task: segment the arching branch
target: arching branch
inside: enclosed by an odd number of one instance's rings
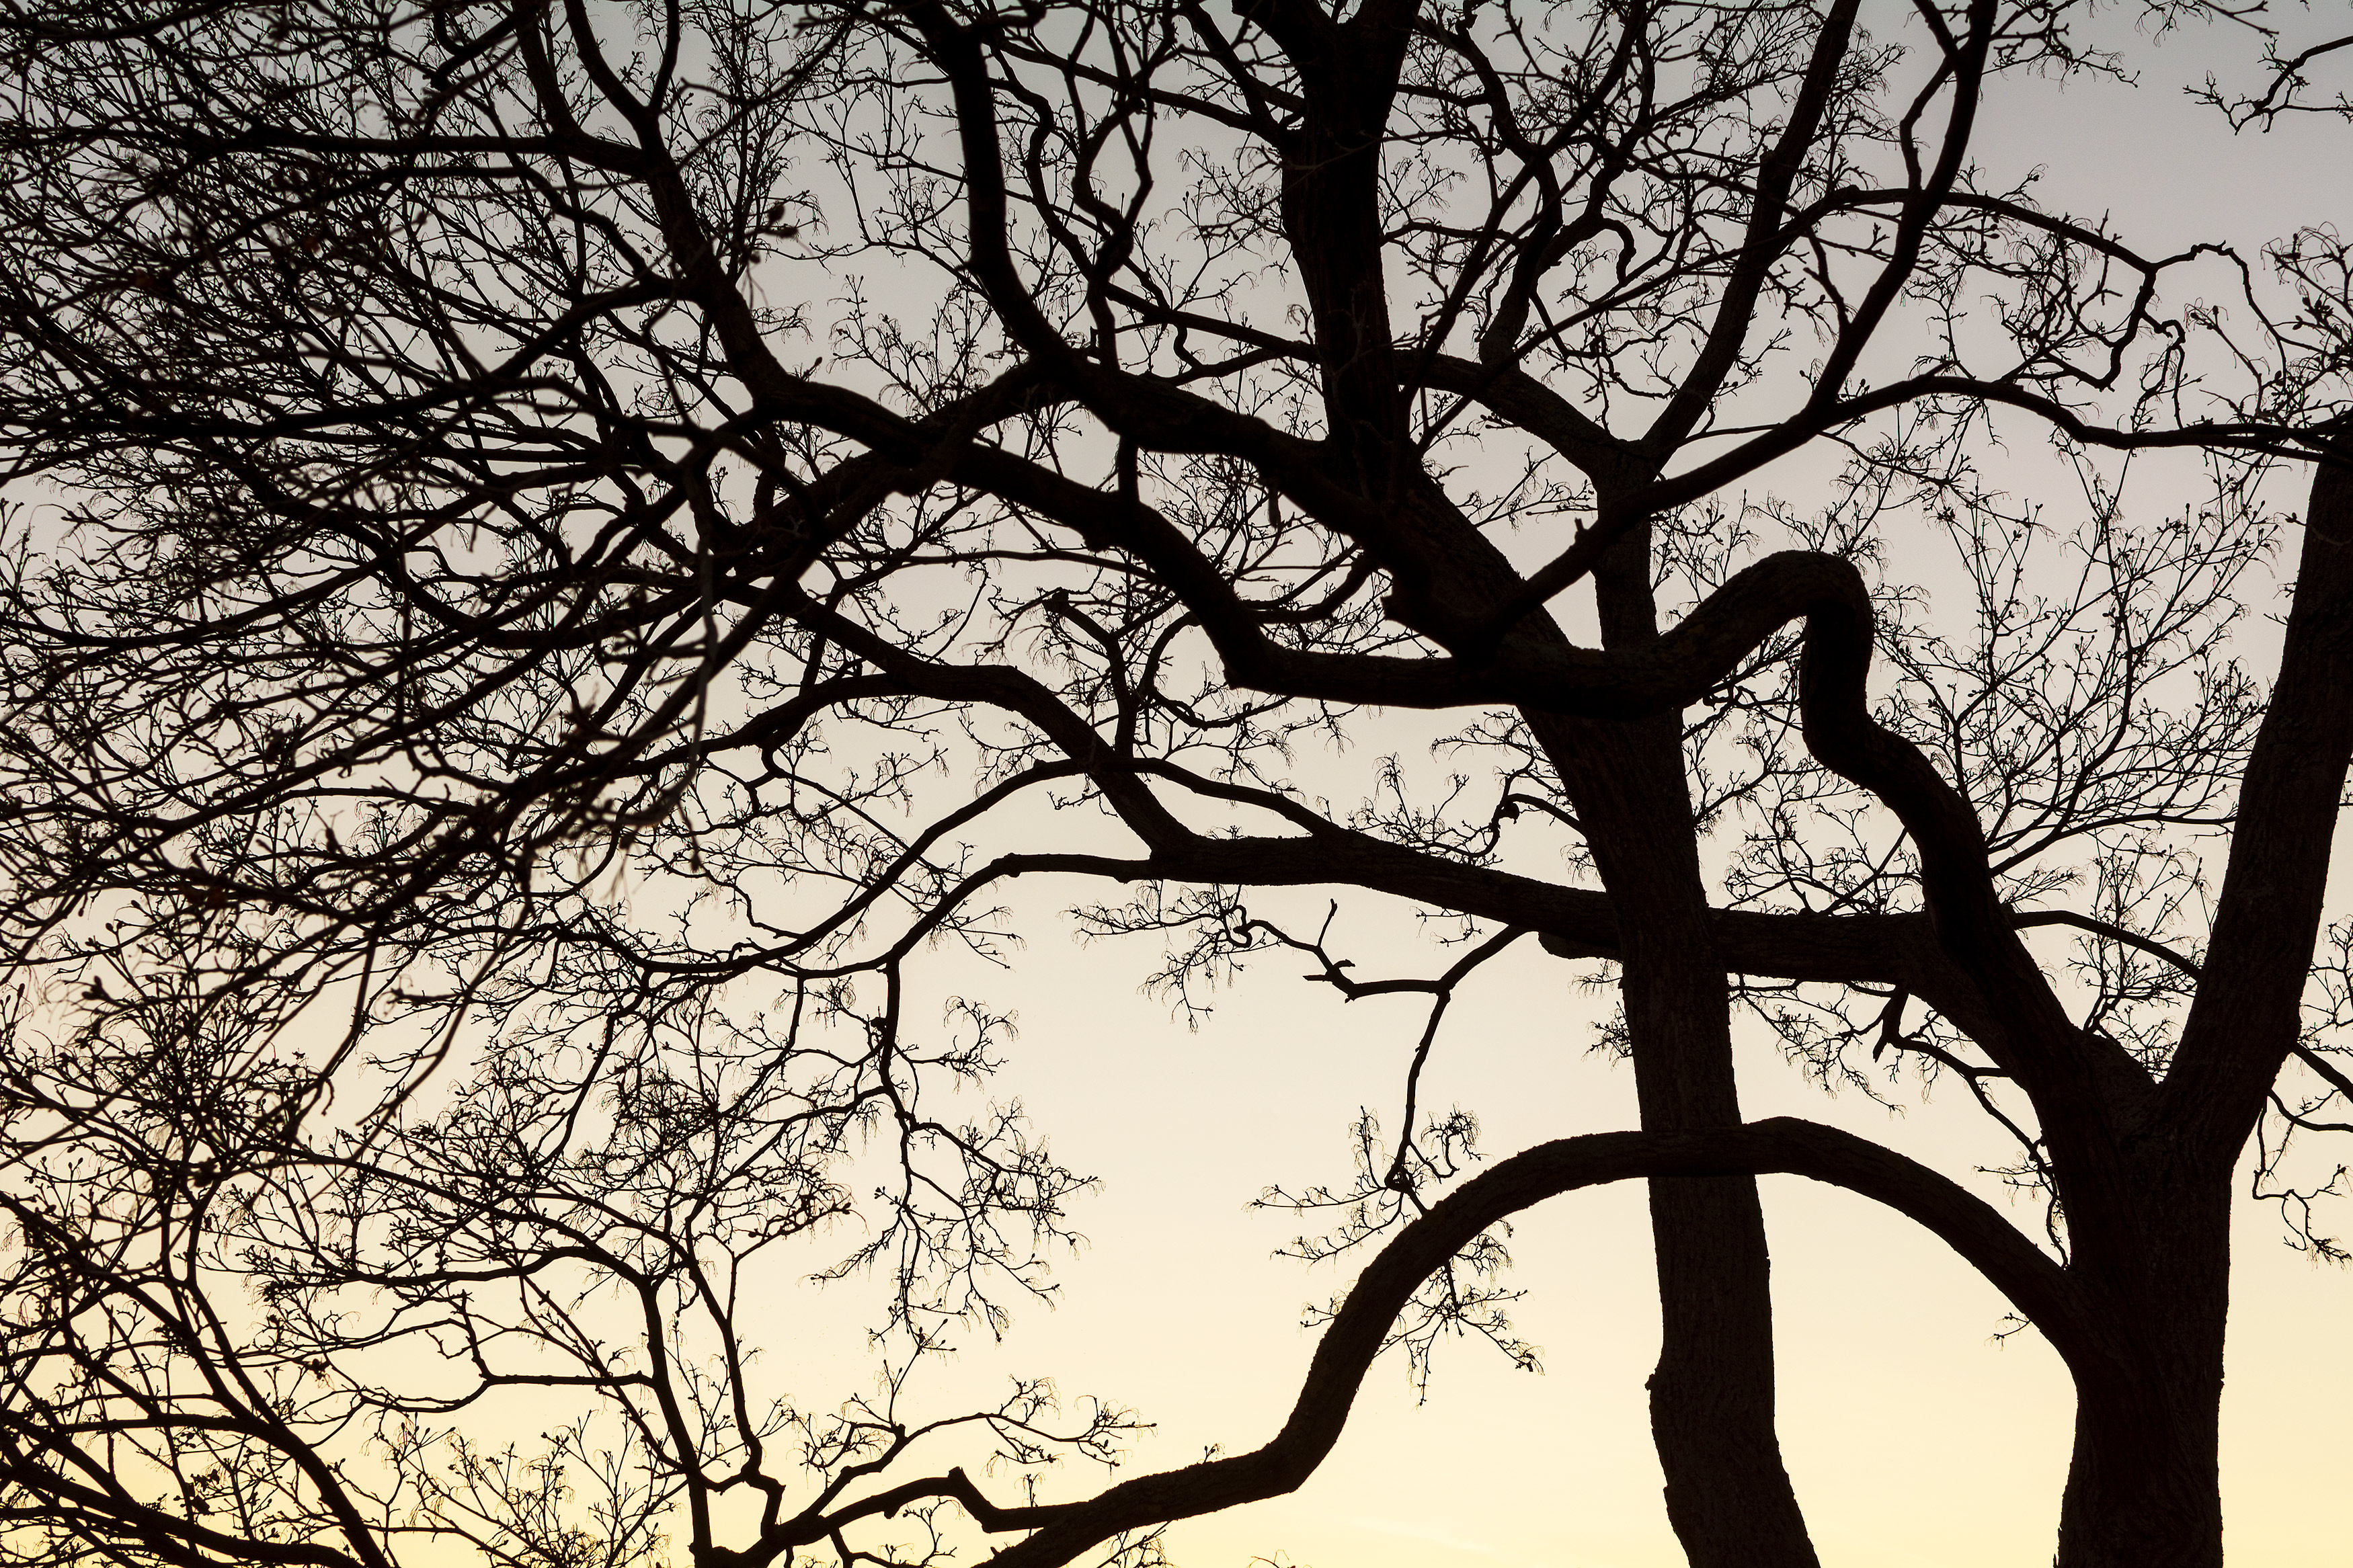
[[[1398,1235],[1365,1270],[1317,1347],[1291,1415],[1276,1436],[1259,1449],[1123,1482],[1087,1500],[1051,1508],[974,1510],[984,1525],[1039,1528],[989,1560],[990,1568],[1058,1568],[1113,1535],[1287,1493],[1305,1482],[1335,1444],[1359,1386],[1393,1320],[1425,1278],[1487,1227],[1548,1198],[1577,1189],[1643,1177],[1791,1173],[1840,1186],[1893,1207],[1944,1239],[2045,1333],[2081,1377],[2095,1357],[2084,1302],[2063,1268],[2033,1247],[1990,1206],[1927,1168],[1852,1134],[1796,1119],[1776,1119],[1740,1127],[1667,1134],[1614,1132],[1553,1141],[1504,1160],[1440,1203]],[[939,1483],[931,1495],[963,1496],[956,1476]],[[756,1564],[768,1557],[747,1552],[730,1563]]]

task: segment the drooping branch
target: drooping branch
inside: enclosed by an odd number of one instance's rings
[[[1087,1501],[1013,1510],[974,1510],[985,1528],[1035,1528],[1035,1532],[989,1559],[990,1568],[1057,1568],[1113,1535],[1287,1493],[1305,1482],[1335,1444],[1358,1390],[1393,1321],[1422,1280],[1486,1228],[1546,1199],[1582,1188],[1644,1177],[1790,1173],[1845,1188],[1894,1208],[1936,1234],[1994,1285],[2057,1346],[2080,1376],[2100,1374],[2087,1310],[2063,1268],[2033,1247],[1993,1208],[1928,1168],[1846,1132],[1795,1119],[1777,1119],[1735,1128],[1664,1134],[1614,1132],[1555,1141],[1506,1159],[1444,1199],[1391,1239],[1362,1274],[1318,1345],[1289,1419],[1275,1437],[1257,1449],[1120,1483]],[[895,1493],[893,1501],[911,1501],[920,1495],[963,1498],[971,1488],[960,1475]],[[782,1539],[721,1560],[724,1568],[758,1568],[785,1549]]]

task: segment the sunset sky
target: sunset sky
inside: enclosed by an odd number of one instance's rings
[[[1317,1337],[1302,1321],[1345,1291],[1365,1254],[1310,1268],[1279,1250],[1301,1231],[1325,1228],[1314,1216],[1252,1205],[1269,1189],[1345,1184],[1361,1112],[1392,1135],[1428,999],[1408,994],[1345,1003],[1295,952],[1257,952],[1231,984],[1192,994],[1190,1013],[1145,983],[1163,961],[1162,934],[1082,940],[1071,906],[1113,901],[1135,889],[1026,874],[1003,895],[1006,964],[953,949],[952,932],[905,965],[905,1005],[859,1039],[892,1095],[897,1046],[914,1057],[955,1026],[939,1022],[955,998],[1015,1018],[1000,1072],[955,1109],[925,1103],[943,1121],[1018,1100],[1056,1159],[1100,1180],[1069,1209],[1083,1244],[1056,1258],[1054,1301],[1014,1302],[1000,1340],[981,1323],[955,1330],[955,1352],[920,1370],[900,1412],[913,1421],[987,1407],[1016,1377],[1052,1378],[1067,1406],[1097,1398],[1146,1421],[1116,1473],[1067,1460],[1038,1492],[1042,1502],[1093,1493],[1109,1481],[1249,1449],[1271,1437],[1290,1409]],[[1639,1183],[1560,1197],[1514,1220],[1516,1332],[1540,1350],[1543,1371],[1518,1371],[1493,1346],[1469,1339],[1442,1344],[1426,1394],[1399,1353],[1376,1363],[1338,1448],[1295,1495],[1176,1524],[1166,1538],[1177,1568],[1679,1568],[1683,1555],[1668,1526],[1643,1384],[1659,1350],[1658,1301],[1644,1194]],[[1783,1453],[1827,1568],[2034,1568],[2052,1561],[2073,1395],[2058,1357],[1978,1273],[1912,1222],[1845,1191],[1778,1175],[1761,1181],[1772,1245]],[[2212,70],[2245,85],[2256,50],[2245,33],[2184,29],[2157,43],[2132,30],[2137,12],[2100,14],[2138,84],[2004,80],[1989,92],[1977,140],[1981,190],[2042,172],[2035,196],[2049,209],[2112,227],[2154,256],[2216,237],[2259,266],[2261,247],[2304,225],[2353,227],[2353,124],[2316,118],[2239,135],[2184,93]],[[2353,1452],[2353,1273],[2285,1247],[2275,1207],[2242,1201],[2224,1408],[2223,1480],[2228,1543],[2240,1568],[2348,1568],[2348,1454]],[[1638,1123],[1630,1068],[1595,1047],[1612,1007],[1603,965],[1560,960],[1527,936],[1454,995],[1419,1089],[1423,1112],[1459,1107],[1477,1118],[1490,1159],[1567,1135],[1632,1128]],[[819,1288],[808,1277],[856,1249],[882,1206],[762,1253],[745,1273],[752,1310],[714,1333],[757,1343],[753,1413],[777,1398],[807,1414],[836,1410],[875,1389],[875,1338],[890,1282],[869,1276]],[[1995,1170],[2020,1158],[2017,1144],[1949,1076],[1924,1098],[1912,1072],[1876,1085],[1886,1100],[1849,1084],[1836,1093],[1788,1062],[1757,1020],[1735,1015],[1744,1112],[1810,1117],[1925,1162],[2042,1233],[2041,1194],[2015,1192]],[[1247,900],[1293,932],[1325,922],[1357,979],[1434,975],[1460,953],[1412,909],[1369,893],[1277,889]],[[1283,781],[1342,816],[1375,789],[1387,755],[1440,782],[1452,765],[1431,741],[1466,721],[1367,710],[1349,719],[1345,747],[1302,726],[1295,772]],[[1005,847],[1133,852],[1134,842],[1089,805],[1057,817],[1029,796],[957,826],[942,864],[968,849],[973,867]],[[2056,540],[2081,520],[2075,479],[2025,416],[2003,414],[1983,452],[1983,474],[2042,506]],[[574,1387],[502,1387],[448,1419],[484,1448],[532,1444],[573,1415]],[[1947,625],[1968,623],[1967,583],[1946,571],[1942,536],[1894,524],[1883,561],[1865,563],[1915,589]],[[1729,512],[1770,498],[1810,514],[1842,458],[1826,440],[1720,499]],[[2128,522],[2195,509],[2197,455],[2112,464],[2108,479],[2129,474]],[[418,1336],[365,1370],[421,1402],[403,1379],[470,1375],[455,1340]],[[2258,569],[2246,592],[2256,601],[2237,647],[2266,682],[2278,630],[2262,596],[2284,585]],[[945,1436],[851,1494],[976,1463],[980,1451]],[[727,916],[728,886],[712,872],[707,899],[643,910],[696,939]],[[1512,870],[1597,887],[1534,830],[1514,842]],[[2194,296],[2227,305],[2236,275],[2222,258],[2180,273],[2165,307],[2177,312]],[[910,766],[924,812],[969,800],[973,773]],[[2339,816],[2330,921],[2353,920],[2353,816]],[[1778,396],[1811,349],[1725,396],[1720,427],[1748,416],[1739,399]],[[722,993],[745,1017],[774,1005],[783,961]],[[2054,929],[2025,938],[2069,990],[2074,937]],[[807,868],[777,872],[776,905],[834,896]],[[890,893],[844,921],[865,940],[903,916]],[[736,700],[681,665],[678,692],[699,693],[694,721]],[[1501,542],[1528,559],[1558,547],[1567,525]],[[414,1568],[445,1568],[473,1554],[401,1543]],[[626,825],[692,820],[673,792]],[[1893,36],[1903,25],[1900,0],[1871,0],[1863,13]],[[2296,26],[2346,28],[2348,0],[2331,0]],[[937,722],[944,753],[968,762],[949,720],[917,715],[904,729]],[[1023,1501],[1016,1474],[975,1477],[1001,1503]],[[694,614],[716,626],[707,544],[696,557],[705,584]],[[593,1021],[629,1020],[634,1001],[582,1003]],[[637,889],[613,872],[613,899],[671,896],[652,878]],[[2315,1223],[2353,1236],[2353,1194]],[[2292,510],[2306,476],[2287,471],[2272,500]],[[1720,868],[1743,826],[1729,821],[1707,854]],[[936,300],[927,294],[884,301],[913,321]],[[1056,742],[1093,767],[1098,734]],[[2091,906],[2080,887],[2038,895],[2046,905]],[[63,508],[45,499],[26,527],[59,527]],[[304,1015],[301,1027],[343,1030],[329,1007]],[[744,1047],[765,1079],[780,1047]],[[453,1096],[468,1080],[449,1066],[431,1094]],[[665,1309],[647,1309],[617,1339],[645,1331]],[[512,1176],[501,1154],[483,1185],[502,1189]],[[961,1564],[985,1555],[977,1538],[958,1537]],[[782,538],[764,490],[757,526]],[[760,1125],[712,1112],[702,1130]],[[600,734],[576,704],[570,735]],[[798,807],[754,803],[786,825]],[[2220,836],[2201,841],[2219,881]]]
[[[1135,987],[1153,958],[1141,942],[1080,948],[1039,920],[1018,971],[988,990],[1020,1007],[1021,1035],[1001,1088],[1022,1097],[1063,1158],[1105,1181],[1074,1215],[1092,1246],[1066,1271],[1063,1305],[1026,1313],[1005,1345],[966,1350],[952,1377],[980,1392],[1009,1372],[1052,1368],[1066,1394],[1100,1393],[1159,1424],[1134,1450],[1136,1467],[1156,1468],[1262,1442],[1281,1424],[1314,1343],[1298,1309],[1339,1289],[1346,1276],[1269,1256],[1301,1222],[1243,1207],[1264,1185],[1342,1179],[1356,1108],[1392,1110],[1421,1014],[1410,998],[1341,1005],[1284,958],[1264,958],[1197,1032]],[[1567,1196],[1526,1217],[1513,1240],[1522,1331],[1545,1351],[1542,1375],[1515,1373],[1492,1348],[1466,1342],[1441,1355],[1427,1404],[1417,1405],[1400,1359],[1377,1365],[1342,1445],[1298,1495],[1176,1527],[1169,1546],[1185,1568],[1240,1568],[1253,1557],[1306,1568],[1663,1568],[1682,1562],[1662,1506],[1642,1392],[1658,1336],[1642,1195],[1631,1187]],[[1775,1258],[1783,1447],[1824,1563],[2028,1568],[2049,1563],[2069,1440],[2072,1394],[2059,1361],[2031,1331],[1998,1342],[2006,1306],[1989,1286],[1911,1224],[1852,1195],[1776,1176],[1763,1183]],[[2353,220],[2338,127],[2311,122],[2234,139],[2179,88],[2249,58],[2240,37],[2178,33],[2155,50],[2134,45],[2142,85],[2015,83],[1995,93],[1978,143],[1989,170],[2047,167],[2039,193],[2050,207],[2115,215],[2119,231],[2152,251],[2225,233],[2247,249],[2303,222]],[[2232,1560],[2269,1568],[2335,1568],[2353,1559],[2341,1510],[2353,1417],[2353,1275],[2287,1249],[2275,1211],[2250,1202],[2242,1215],[2224,1424],[2224,1492]],[[1482,974],[1449,1016],[1427,1098],[1479,1113],[1491,1155],[1564,1134],[1634,1125],[1631,1074],[1586,1051],[1605,1002],[1530,942]],[[1957,1086],[1899,1116],[1852,1092],[1829,1099],[1752,1037],[1741,1062],[1747,1114],[1810,1115],[1885,1142],[2006,1203],[2000,1181],[1970,1172],[2013,1157]],[[1432,971],[1360,896],[1336,928],[1409,973]],[[2340,835],[2333,920],[2353,912],[2353,835]],[[1366,733],[1353,754],[1358,768],[1390,744]],[[1298,895],[1288,912],[1312,924],[1322,896]],[[2142,505],[2180,504],[2144,489]]]
[[[1136,1464],[1156,1468],[1256,1445],[1279,1427],[1314,1343],[1296,1311],[1345,1278],[1268,1255],[1300,1228],[1291,1215],[1240,1211],[1263,1184],[1344,1175],[1346,1121],[1357,1103],[1388,1106],[1417,1022],[1407,1004],[1321,1002],[1282,961],[1267,961],[1198,1034],[1186,1035],[1155,1001],[1134,997],[1107,957],[1024,1011],[1016,1085],[1065,1157],[1107,1184],[1075,1216],[1093,1246],[1067,1276],[1067,1304],[1027,1314],[1005,1347],[965,1352],[955,1372],[984,1389],[992,1374],[1051,1363],[1066,1394],[1094,1392],[1136,1406],[1160,1428],[1136,1448]],[[1463,1342],[1440,1356],[1428,1404],[1417,1406],[1400,1357],[1377,1364],[1343,1443],[1300,1494],[1178,1527],[1169,1546],[1185,1568],[1240,1568],[1254,1555],[1319,1568],[1662,1568],[1683,1562],[1665,1519],[1642,1394],[1658,1337],[1642,1194],[1631,1186],[1557,1198],[1516,1226],[1517,1326],[1545,1352],[1542,1374],[1516,1373],[1492,1347]],[[1996,1343],[2007,1304],[1925,1232],[1861,1199],[1788,1176],[1763,1183],[1774,1250],[1784,1451],[1825,1564],[2038,1565],[2050,1562],[2073,1401],[2058,1358],[2030,1331]],[[2348,1560],[2341,1509],[2346,1440],[2353,1435],[2353,1369],[2340,1352],[2353,1310],[2353,1277],[2286,1249],[2273,1211],[2251,1205],[2242,1225],[2225,1423],[2224,1492],[2233,1561],[2288,1568],[2335,1568]],[[1435,1098],[1479,1110],[1491,1152],[1634,1122],[1630,1074],[1582,1050],[1595,998],[1568,989],[1566,967],[1528,946],[1458,1006],[1440,1047]],[[1882,1140],[1955,1174],[2009,1157],[1956,1088],[1900,1119],[1850,1092],[1830,1100],[1754,1044],[1742,1063],[1748,1114],[1804,1114]]]

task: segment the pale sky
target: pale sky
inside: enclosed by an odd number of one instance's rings
[[[1027,1311],[1005,1344],[965,1351],[951,1377],[981,1394],[1008,1372],[1052,1369],[1066,1394],[1100,1393],[1159,1423],[1134,1449],[1134,1468],[1157,1468],[1260,1444],[1281,1425],[1314,1342],[1297,1313],[1345,1278],[1269,1255],[1301,1222],[1243,1206],[1262,1186],[1344,1177],[1346,1124],[1359,1104],[1393,1111],[1421,1013],[1412,998],[1341,1005],[1286,957],[1265,957],[1197,1033],[1134,988],[1153,956],[1140,942],[1060,952],[1065,936],[1038,921],[1021,970],[988,991],[1020,1006],[1021,1036],[998,1089],[1021,1096],[1064,1160],[1105,1180],[1073,1216],[1092,1242],[1056,1311]],[[1255,1558],[1303,1568],[1671,1568],[1683,1561],[1665,1521],[1642,1391],[1658,1342],[1642,1193],[1630,1186],[1558,1198],[1516,1226],[1517,1325],[1545,1353],[1542,1375],[1518,1373],[1481,1343],[1441,1354],[1428,1404],[1417,1405],[1400,1360],[1376,1367],[1341,1445],[1299,1494],[1177,1526],[1168,1543],[1184,1568],[1244,1568]],[[2060,1362],[2031,1331],[1997,1342],[2006,1306],[1990,1287],[1910,1223],[1850,1194],[1778,1176],[1763,1183],[1774,1255],[1783,1448],[1824,1564],[2032,1568],[2050,1562],[2069,1445],[2073,1395]],[[2143,85],[2029,83],[1997,93],[1981,124],[1979,154],[1993,170],[2048,169],[2039,191],[2048,206],[2114,215],[2121,234],[2154,252],[2222,233],[2245,249],[2301,223],[2353,218],[2337,126],[2310,122],[2235,139],[2181,99],[2178,86],[2248,58],[2240,39],[2178,35],[2139,60]],[[2353,1559],[2341,1509],[2353,1431],[2353,1275],[2286,1248],[2273,1208],[2242,1205],[2224,1417],[2223,1486],[2231,1560],[2264,1568],[2340,1568]],[[1572,988],[1568,968],[1525,943],[1458,997],[1427,1082],[1426,1103],[1474,1109],[1492,1155],[1565,1134],[1634,1125],[1631,1074],[1585,1051],[1603,998]],[[1883,1141],[2007,1203],[2000,1182],[1971,1172],[2013,1154],[1957,1085],[1900,1118],[1852,1093],[1825,1097],[1751,1035],[1741,1054],[1746,1113],[1808,1115]],[[2341,835],[2331,919],[2353,913],[2353,835]],[[1372,899],[1358,898],[1359,931],[1379,930]],[[1287,900],[1311,926],[1321,894]],[[1368,733],[1355,752],[1359,763],[1388,748]],[[1400,973],[1433,971],[1394,944]]]
[[[1157,1424],[1132,1447],[1125,1476],[1258,1446],[1280,1426],[1314,1344],[1299,1310],[1345,1289],[1348,1274],[1271,1256],[1303,1222],[1244,1207],[1264,1186],[1345,1180],[1349,1121],[1368,1105],[1390,1126],[1424,1005],[1413,997],[1342,1004],[1293,956],[1263,955],[1198,1030],[1137,987],[1158,956],[1146,938],[1078,947],[1057,910],[1113,895],[1101,887],[1031,879],[1018,892],[1027,946],[1009,973],[936,955],[910,965],[911,1020],[936,1018],[938,997],[965,991],[1018,1012],[1020,1034],[991,1093],[1022,1100],[1062,1162],[1103,1182],[1071,1215],[1091,1246],[1060,1271],[1061,1305],[1024,1308],[1002,1344],[978,1334],[918,1386],[934,1411],[993,1399],[1010,1374],[1052,1374],[1066,1395],[1099,1394]],[[1544,1373],[1519,1373],[1481,1342],[1441,1352],[1428,1403],[1417,1404],[1400,1357],[1376,1365],[1343,1442],[1300,1493],[1176,1527],[1169,1551],[1187,1568],[1672,1568],[1683,1562],[1662,1507],[1642,1387],[1657,1350],[1657,1304],[1641,1187],[1630,1184],[1558,1199],[1516,1222],[1517,1326],[1544,1353]],[[2050,1561],[2069,1443],[2073,1395],[2059,1361],[2031,1330],[1997,1342],[2006,1308],[1995,1290],[1923,1231],[1853,1195],[1778,1176],[1762,1183],[1774,1256],[1783,1451],[1827,1568],[2038,1568]],[[2313,125],[2234,140],[2179,98],[2215,46],[2185,37],[2146,59],[2144,88],[2036,83],[1996,95],[1978,142],[1996,169],[2048,164],[2048,205],[2114,212],[2124,235],[2158,250],[2220,231],[2248,247],[2301,221],[2353,221],[2341,127]],[[2353,1436],[2353,1276],[2286,1249],[2274,1212],[2250,1203],[2242,1216],[2224,1419],[2223,1488],[2232,1560],[2261,1568],[2343,1568],[2353,1560],[2342,1508]],[[1424,1106],[1476,1111],[1493,1157],[1566,1135],[1635,1125],[1631,1071],[1587,1050],[1608,998],[1573,986],[1574,971],[1526,941],[1459,994],[1424,1083]],[[1746,1114],[1810,1116],[1879,1140],[2005,1203],[2001,1182],[1971,1172],[2015,1153],[1957,1085],[1900,1116],[1853,1092],[1827,1097],[1747,1027],[1740,1050]],[[765,1373],[805,1405],[824,1409],[867,1386],[859,1286],[779,1292],[764,1323]],[[1405,939],[1397,911],[1362,894],[1345,899],[1335,944],[1375,973],[1433,973],[1445,961]],[[1363,780],[1393,739],[1372,719],[1347,758],[1313,765]],[[1252,900],[1312,929],[1329,895],[1313,889]],[[2341,833],[2331,920],[2353,913],[2353,835]],[[847,1248],[839,1236],[790,1257],[811,1267]],[[1072,1475],[1053,1496],[1074,1496],[1102,1478]],[[1013,1502],[1009,1477],[981,1483]]]
[[[1339,1004],[1282,957],[1266,958],[1196,1034],[1134,989],[1142,948],[1091,947],[1047,988],[1022,984],[1021,1035],[999,1089],[1021,1096],[1062,1157],[1106,1184],[1073,1211],[1092,1247],[1063,1276],[1068,1300],[1054,1311],[1026,1310],[1005,1345],[967,1348],[944,1379],[985,1397],[1007,1373],[1052,1369],[1065,1394],[1099,1394],[1156,1421],[1126,1474],[1257,1446],[1281,1425],[1314,1344],[1297,1312],[1346,1278],[1269,1254],[1301,1227],[1292,1215],[1242,1210],[1266,1183],[1336,1179],[1346,1173],[1345,1127],[1357,1104],[1390,1109],[1421,1016],[1412,998]],[[1313,1568],[1673,1568],[1683,1561],[1665,1520],[1642,1390],[1659,1342],[1643,1197],[1634,1185],[1556,1198],[1515,1226],[1516,1324],[1545,1352],[1542,1374],[1518,1373],[1483,1342],[1442,1349],[1427,1405],[1417,1405],[1400,1356],[1376,1364],[1345,1436],[1301,1493],[1178,1526],[1168,1544],[1183,1568],[1244,1568],[1256,1556]],[[2050,1561],[2069,1441],[2073,1394],[2058,1358],[2030,1331],[1997,1343],[2007,1303],[1936,1239],[1867,1201],[1790,1176],[1763,1181],[1774,1258],[1783,1448],[1826,1568],[1904,1562],[1926,1568],[2037,1568]],[[2353,1274],[2287,1250],[2274,1210],[2250,1204],[2242,1216],[2224,1421],[2224,1491],[2232,1560],[2272,1568],[2337,1568],[2353,1560],[2341,1514],[2345,1452],[2353,1435],[2353,1364],[2341,1353],[2353,1311]],[[1570,988],[1570,968],[1525,942],[1458,998],[1430,1068],[1428,1102],[1476,1110],[1490,1153],[1635,1122],[1630,1071],[1585,1051],[1599,998]],[[2011,1156],[1957,1085],[1899,1119],[1852,1092],[1826,1098],[1752,1037],[1741,1056],[1746,1112],[1810,1116],[1890,1143],[2005,1203],[2000,1182],[1969,1172]],[[1040,932],[1029,952],[1034,979],[1061,939]]]

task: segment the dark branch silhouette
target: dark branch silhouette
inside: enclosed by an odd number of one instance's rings
[[[1671,1523],[1696,1568],[1810,1568],[1816,1558],[1776,1434],[1769,1258],[1756,1173],[1799,1172],[1893,1205],[1947,1241],[2061,1349],[2080,1399],[2058,1553],[2065,1568],[2220,1563],[2219,1411],[2234,1175],[2249,1149],[2297,1245],[2337,1255],[2305,1150],[2353,1126],[2351,927],[2324,904],[2353,736],[2352,254],[2325,209],[2288,237],[2150,247],[1993,166],[1979,117],[2085,73],[2155,81],[2174,60],[2069,0],[1556,6],[1361,5],[460,3],[397,16],[299,0],[40,2],[0,16],[0,471],[11,484],[0,624],[0,915],[13,984],[0,1026],[1,1562],[396,1563],[427,1539],[512,1563],[832,1561],[931,1568],[982,1531],[1032,1531],[998,1560],[1150,1566],[1168,1521],[1293,1486],[1327,1451],[1374,1352],[1461,1328],[1504,1346],[1492,1224],[1570,1186],[1644,1178],[1665,1323],[1651,1410]],[[1134,939],[1177,1009],[1231,967],[1280,956],[1328,998],[1426,997],[1393,1121],[1359,1122],[1356,1180],[1289,1196],[1335,1226],[1303,1252],[1370,1258],[1271,1446],[1080,1496],[993,1503],[964,1466],[1115,1460],[1136,1418],[1024,1382],[989,1408],[934,1410],[923,1370],[1042,1292],[1084,1178],[987,1085],[1011,1052],[1009,1010],[933,993],[968,964],[1018,988],[1041,883],[1086,936]],[[1472,1116],[1434,1100],[1453,1003],[1538,947],[1611,994],[1641,1129],[1531,1149],[1472,1175]],[[1741,1110],[1736,1057],[1774,1048],[1806,1074],[1889,1100],[1951,1075],[2009,1146],[2040,1237],[1890,1150]],[[878,1394],[823,1414],[763,1397],[754,1297],[846,1220],[822,1277],[879,1277]],[[2346,109],[2323,85],[2344,47],[2220,3],[2161,8],[2247,50],[2191,107],[2224,133]],[[1444,940],[1429,962],[1388,973],[1353,946],[1367,905],[1409,909]],[[2296,552],[2276,669],[2245,668],[2238,634],[2284,542]],[[490,1445],[471,1426],[522,1406],[537,1444]]]

